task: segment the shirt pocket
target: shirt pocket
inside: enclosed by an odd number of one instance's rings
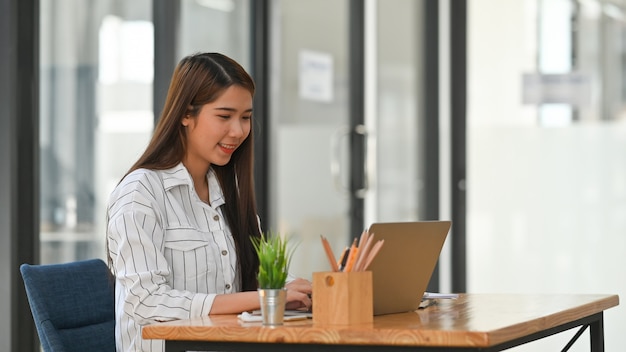
[[[191,284],[205,281],[208,275],[215,272],[216,264],[208,238],[209,234],[190,228],[166,229],[165,241],[164,245],[165,249],[165,255],[172,269],[172,279],[175,287],[181,285],[187,287]]]
[[[175,229],[167,229],[165,237],[165,247],[173,250],[182,251],[191,251],[208,245],[208,241],[202,232],[192,228],[177,228]]]

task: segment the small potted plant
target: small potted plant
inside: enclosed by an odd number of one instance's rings
[[[261,238],[252,238],[253,245],[259,258],[259,269],[257,278],[261,309],[264,325],[281,325],[283,322],[284,311],[286,303],[286,291],[285,286],[292,255],[293,249],[288,248],[288,240],[276,233],[270,233],[268,234],[261,234]]]

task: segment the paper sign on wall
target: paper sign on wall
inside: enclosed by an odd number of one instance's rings
[[[331,102],[333,99],[333,60],[330,54],[306,50],[302,50],[299,54],[299,94],[302,99],[324,102]]]

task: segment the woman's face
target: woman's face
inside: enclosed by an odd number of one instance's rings
[[[218,99],[201,107],[197,117],[185,116],[182,121],[183,125],[187,127],[187,149],[185,157],[185,163],[187,167],[198,168],[207,168],[211,164],[223,166],[229,162],[233,153],[250,134],[252,109],[252,96],[250,92],[242,87],[234,85],[226,89]]]

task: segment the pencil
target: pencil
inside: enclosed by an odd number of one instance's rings
[[[367,261],[365,263],[362,269],[362,270],[366,270],[369,266],[377,254],[384,243],[384,239],[379,241],[373,246],[371,251],[368,255]]]
[[[355,263],[357,255],[358,255],[359,249],[357,246],[357,240],[355,237],[351,246],[348,260],[344,269],[345,272],[350,272],[352,269]]]
[[[364,230],[361,235],[360,238],[358,246],[359,248],[363,248],[363,247],[367,241],[369,235],[367,230]]]
[[[373,233],[370,235],[368,235],[367,241],[362,249],[360,250],[359,257],[356,264],[355,271],[360,271],[364,270],[363,266],[367,260],[367,257],[370,251],[374,239],[374,235]]]
[[[331,265],[332,271],[336,272],[340,270],[339,269],[334,254],[330,245],[327,240],[324,236],[320,235],[324,249],[328,258],[329,262]]]
[[[369,236],[367,230],[364,230],[361,235],[360,238],[358,245],[358,252],[353,269],[353,271],[358,271],[358,265],[362,260],[364,254],[365,256],[365,252],[364,249],[367,242]]]

